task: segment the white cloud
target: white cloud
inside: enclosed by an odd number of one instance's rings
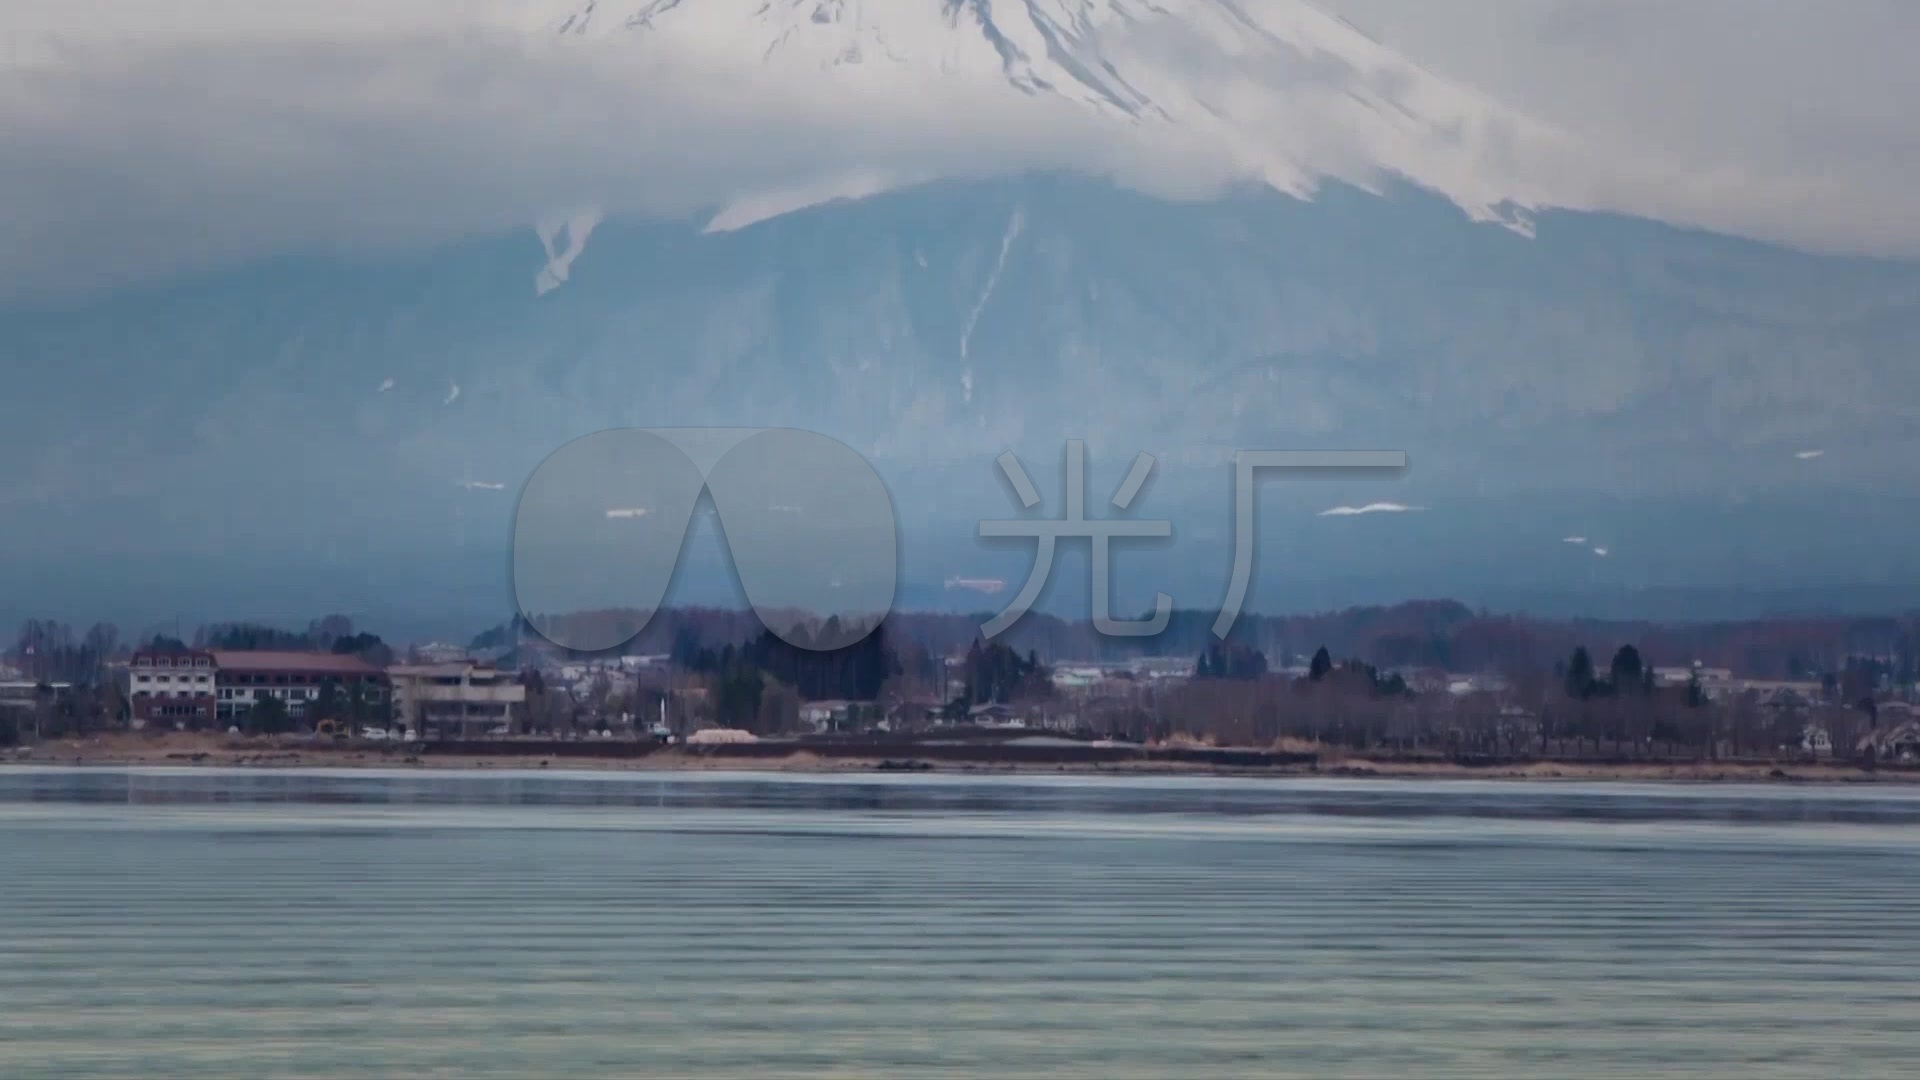
[[[1804,461],[1817,459],[1825,455],[1824,449],[1810,449],[1797,452],[1796,458]]]
[[[980,177],[1029,168],[1084,168],[1100,174],[1128,173],[1163,195],[1205,194],[1224,176],[1221,162],[1188,146],[1145,147],[1119,123],[1090,117],[1067,103],[1032,102],[1008,87],[936,80],[910,93],[875,93],[828,79],[802,81],[743,62],[733,67],[697,66],[671,55],[489,30],[422,30],[414,20],[375,30],[356,20],[322,32],[314,13],[283,28],[260,17],[197,38],[183,32],[194,17],[155,21],[155,35],[79,32],[0,68],[0,129],[9,135],[0,173],[9,211],[0,220],[0,296],[241,260],[291,249],[390,248],[545,224],[556,248],[543,273],[560,280],[595,214],[675,215],[721,207],[711,226],[723,230],[825,198],[933,177]],[[1172,167],[1149,168],[1166,151]]]
[[[1317,516],[1324,517],[1334,517],[1357,516],[1385,513],[1404,513],[1420,511],[1424,508],[1389,502],[1377,502],[1360,506],[1340,505],[1320,512]]]
[[[1920,100],[1920,69],[1908,55],[1920,28],[1920,6],[1905,0],[1850,0],[1846,3],[1757,3],[1747,0],[1493,0],[1420,4],[1397,0],[1312,0],[1445,77],[1477,88],[1573,135],[1598,153],[1630,157],[1665,184],[1598,176],[1592,195],[1594,206],[1818,249],[1909,256],[1920,254],[1920,215],[1911,178],[1920,174],[1920,127],[1913,124],[1911,104]]]
[[[550,251],[538,287],[561,283],[599,215],[716,212],[711,228],[735,228],[810,203],[927,179],[1075,167],[1171,197],[1203,196],[1229,180],[1255,177],[1303,193],[1323,174],[1371,185],[1384,173],[1407,173],[1486,215],[1498,201],[1620,210],[1818,247],[1877,252],[1920,253],[1920,217],[1908,178],[1920,174],[1920,137],[1904,107],[1920,97],[1920,69],[1896,53],[1920,26],[1920,10],[1904,4],[1770,5],[1539,2],[1388,6],[1378,0],[1316,0],[1384,33],[1385,47],[1348,33],[1294,0],[1243,0],[1267,34],[1235,37],[1221,7],[1199,0],[1162,5],[1191,19],[1106,35],[1101,44],[1145,94],[1184,101],[1173,123],[1135,119],[976,78],[933,41],[930,74],[869,63],[850,74],[823,73],[816,62],[768,66],[708,12],[753,9],[737,0],[690,0],[678,10],[704,13],[666,50],[532,33],[574,0],[341,0],[301,5],[202,0],[13,0],[0,15],[0,193],[0,294],[83,286],[287,251],[403,245],[540,224]],[[921,28],[939,0],[887,0],[862,10]]]

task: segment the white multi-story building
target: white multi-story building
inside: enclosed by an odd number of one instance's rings
[[[132,721],[136,727],[155,725],[198,727],[211,724],[215,717],[217,670],[214,654],[204,650],[180,649],[146,649],[135,652],[128,667],[128,696]]]
[[[269,696],[282,700],[290,717],[302,718],[309,704],[317,700],[329,684],[342,694],[356,695],[368,715],[381,715],[386,703],[386,677],[382,669],[357,656],[298,652],[217,650],[212,653],[217,689],[217,717],[224,722],[236,722],[247,716],[258,699]]]

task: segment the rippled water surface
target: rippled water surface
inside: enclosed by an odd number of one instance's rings
[[[0,1076],[1427,1076],[1915,1076],[1920,1056],[1920,795],[1898,789],[1279,780],[760,776],[636,774],[76,770],[0,768]]]

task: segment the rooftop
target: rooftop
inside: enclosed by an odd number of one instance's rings
[[[223,671],[254,672],[295,672],[307,674],[355,675],[378,675],[382,670],[357,656],[323,653],[277,651],[214,650],[215,665]]]
[[[162,658],[169,659],[199,659],[212,657],[213,653],[209,650],[188,648],[139,648],[132,653],[132,662],[137,664],[143,661]]]
[[[395,676],[432,678],[474,676],[485,678],[500,677],[508,674],[490,665],[471,661],[451,661],[438,663],[390,665],[387,669],[388,673]]]

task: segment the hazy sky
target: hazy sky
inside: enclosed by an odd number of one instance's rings
[[[1904,0],[1451,0],[1314,0],[1427,66],[1601,144],[1682,162],[1694,173],[1727,175],[1723,228],[1846,250],[1920,253],[1920,67],[1910,55],[1920,35],[1920,5]],[[1779,219],[1772,204],[1748,206],[1745,188],[1770,180],[1808,193],[1798,222]],[[1660,213],[1662,201],[1648,193],[1642,212]]]
[[[850,96],[830,81],[728,67],[724,33],[708,55],[556,47],[547,28],[571,0],[11,0],[0,8],[0,297],[150,276],[288,249],[396,244],[513,228],[586,209],[680,214],[777,197],[782,189],[863,191],[934,176],[1080,166],[1167,194],[1195,193],[1247,166],[1246,140],[1156,129],[1148,135],[961,80],[928,80]],[[1380,39],[1397,57],[1240,51],[1230,59],[1289,70],[1220,70],[1210,38],[1117,41],[1115,46],[1234,104],[1271,151],[1307,170],[1356,179],[1370,170],[1403,171],[1457,196],[1511,195],[1523,202],[1614,209],[1826,250],[1920,256],[1920,67],[1902,55],[1920,35],[1920,5],[1902,0],[1454,0],[1314,0]],[[1356,87],[1429,106],[1424,133],[1356,124],[1344,112]],[[1296,0],[1243,0],[1242,6],[1289,34],[1312,21]],[[919,0],[867,0],[866,15],[883,24]],[[688,0],[685,8],[725,12],[740,0]],[[1192,12],[1212,0],[1179,0],[1162,6]]]

